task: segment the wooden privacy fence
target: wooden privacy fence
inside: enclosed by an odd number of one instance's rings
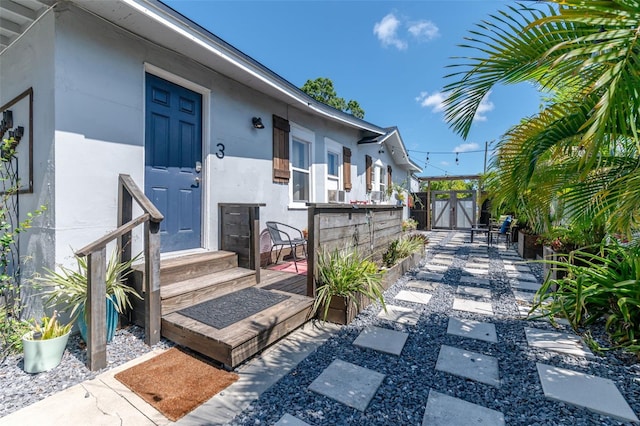
[[[308,203],[308,257],[307,296],[315,298],[315,282],[317,259],[319,253],[347,247],[357,247],[359,253],[364,256],[371,256],[372,261],[379,261],[391,242],[401,236],[402,224],[402,207],[387,205],[361,205],[317,204]]]

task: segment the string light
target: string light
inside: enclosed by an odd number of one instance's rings
[[[455,161],[456,165],[460,166],[459,165],[459,159],[458,154],[460,153],[456,152],[456,156]]]

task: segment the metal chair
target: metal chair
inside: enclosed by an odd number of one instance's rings
[[[276,256],[276,264],[278,261],[282,250],[287,246],[291,248],[296,271],[298,273],[296,247],[302,246],[304,255],[306,260],[307,254],[306,246],[307,242],[303,235],[301,230],[283,223],[272,221],[267,221],[266,225],[273,244],[270,251],[270,257],[275,247],[280,247]]]

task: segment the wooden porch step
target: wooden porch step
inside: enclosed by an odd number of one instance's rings
[[[272,290],[271,291],[289,296],[289,298],[269,308],[222,329],[217,329],[208,325],[174,312],[162,317],[162,335],[167,338],[179,344],[184,345],[232,368],[259,352],[297,328],[310,319],[314,299],[304,296]]]
[[[237,267],[238,263],[236,253],[225,251],[214,251],[212,252],[199,253],[171,258],[161,260],[160,271],[160,282],[164,285],[193,278],[199,277]],[[142,264],[131,267],[136,271],[143,273],[144,265]]]
[[[234,268],[211,273],[205,276],[198,276],[169,284],[162,284],[160,291],[161,305],[162,316],[178,310],[245,288],[256,285],[255,271],[246,268],[234,267]]]

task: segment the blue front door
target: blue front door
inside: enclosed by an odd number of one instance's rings
[[[150,74],[146,74],[145,182],[145,193],[163,214],[165,218],[161,225],[161,252],[182,250],[201,247],[201,202],[202,127],[202,99],[201,95]]]

